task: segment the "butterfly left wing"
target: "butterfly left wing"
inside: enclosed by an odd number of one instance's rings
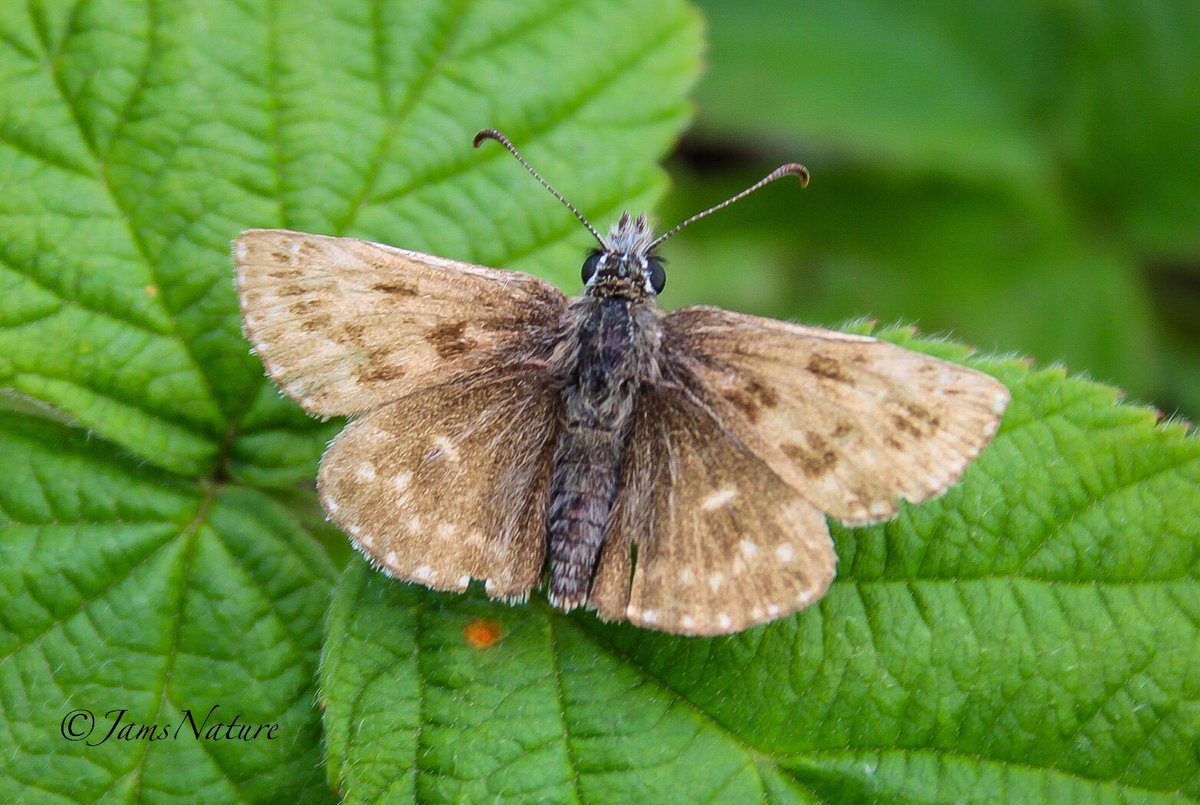
[[[835,573],[836,558],[824,516],[727,432],[703,407],[668,387],[649,390],[639,402],[618,498],[588,604],[602,617],[670,633],[707,636],[732,633],[787,615],[823,597]]]
[[[543,368],[486,371],[423,389],[352,422],[335,440],[321,462],[317,492],[331,519],[350,536],[353,545],[390,576],[441,590],[464,590],[472,578],[486,580],[485,590],[492,598],[524,599],[542,575],[545,551],[545,521],[551,464],[559,423],[559,395]]]
[[[663,317],[665,362],[667,377],[709,410],[727,432],[761,458],[783,480],[824,513],[851,525],[877,522],[895,516],[900,498],[919,504],[946,491],[994,435],[1010,397],[1005,386],[986,374],[870,338],[702,307],[692,307]]]
[[[273,381],[309,413],[322,416],[359,414],[433,384],[489,366],[521,360],[550,347],[567,303],[562,293],[549,284],[525,274],[495,270],[355,239],[320,236],[282,230],[248,230],[240,235],[234,245],[238,290],[245,331]]]

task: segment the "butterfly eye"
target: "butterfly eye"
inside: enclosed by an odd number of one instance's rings
[[[648,259],[649,269],[649,275],[651,286],[655,294],[661,293],[665,287],[666,279],[666,274],[661,259],[656,257],[652,257]]]
[[[597,271],[599,264],[603,256],[602,252],[597,251],[590,254],[586,259],[582,267],[582,279],[585,284],[590,281]]]

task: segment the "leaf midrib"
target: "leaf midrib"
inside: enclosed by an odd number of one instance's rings
[[[52,53],[42,26],[38,24],[37,31],[46,58],[45,67],[80,140],[85,146],[95,165],[95,174],[92,178],[98,181],[118,218],[124,226],[125,232],[137,252],[147,276],[156,287],[163,287],[155,262],[151,259],[147,245],[132,219],[131,212],[122,201],[111,182],[105,162],[96,145],[88,135],[82,119],[82,112],[68,94],[60,73],[55,67],[57,61],[56,54]],[[176,316],[167,306],[164,299],[161,304],[167,320],[171,322],[171,337],[179,343],[193,370],[202,381],[210,404],[214,410],[224,412],[215,391],[213,380],[205,371],[203,363],[196,356],[189,341],[182,336]],[[74,20],[84,3],[80,2],[75,5],[72,11],[72,20],[68,25],[68,30],[74,29]],[[63,37],[63,43],[69,39],[69,33]]]

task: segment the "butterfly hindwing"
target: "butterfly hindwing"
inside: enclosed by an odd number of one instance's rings
[[[318,482],[321,501],[333,521],[349,534],[354,545],[390,576],[442,590],[464,590],[471,579],[484,579],[491,598],[523,599],[541,577],[545,552],[545,521],[552,456],[559,425],[559,395],[540,369],[514,369],[481,373],[423,389],[354,421],[337,437],[322,461]]]
[[[693,307],[671,313],[663,319],[664,343],[674,382],[687,389],[722,422],[725,429],[821,511],[850,525],[876,522],[895,516],[900,497],[916,504],[945,492],[994,435],[1009,398],[1006,387],[986,374],[874,339],[702,307]]]
[[[555,287],[528,275],[495,270],[359,240],[319,236],[280,230],[249,230],[241,234],[234,245],[238,290],[246,332],[273,381],[308,412],[323,416],[360,414],[424,387],[540,349],[551,340],[567,301]]]
[[[735,632],[791,613],[822,597],[834,576],[836,559],[824,516],[735,439],[705,410],[676,392],[662,388],[648,391],[639,402],[633,437],[627,452],[621,488],[589,603],[602,617],[667,632],[692,635],[715,635]]]

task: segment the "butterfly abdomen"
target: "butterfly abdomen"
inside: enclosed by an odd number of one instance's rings
[[[568,338],[574,338],[571,379],[564,391],[565,424],[555,453],[547,523],[550,601],[566,611],[587,601],[620,483],[622,466],[640,380],[656,359],[648,344],[657,343],[657,327],[653,312],[625,298],[585,298],[573,310],[578,319]]]
[[[587,601],[618,486],[624,450],[623,440],[616,434],[567,429],[563,434],[556,453],[548,517],[548,554],[550,566],[550,600],[554,605],[568,611]]]

